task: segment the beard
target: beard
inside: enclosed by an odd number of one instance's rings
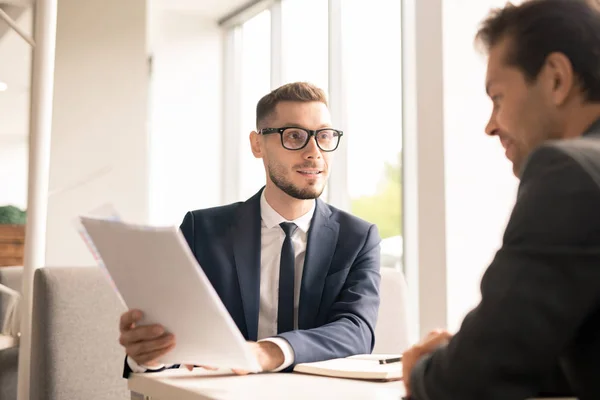
[[[295,185],[286,178],[282,168],[278,166],[268,166],[268,173],[271,180],[278,188],[291,197],[300,200],[307,200],[316,199],[320,197],[324,190],[324,185],[320,187],[317,184],[302,188]]]

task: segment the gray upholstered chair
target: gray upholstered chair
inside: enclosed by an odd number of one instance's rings
[[[124,358],[124,353],[118,342],[118,323],[120,314],[126,310],[100,267],[51,267],[37,270],[34,279],[34,292],[32,333],[31,400],[80,399],[92,400],[117,399],[130,399],[126,380],[121,377]]]
[[[381,281],[380,290],[381,302],[379,312],[378,320],[375,331],[375,346],[373,352],[380,354],[401,354],[409,345],[409,333],[408,328],[409,324],[408,313],[408,297],[406,281],[402,272],[394,268],[381,267]]]

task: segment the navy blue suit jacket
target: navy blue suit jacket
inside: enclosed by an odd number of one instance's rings
[[[376,226],[318,200],[309,231],[305,261],[301,285],[298,316],[298,330],[278,335],[290,343],[295,355],[295,362],[288,370],[298,363],[312,362],[372,352],[374,344],[374,331],[379,308],[380,262],[380,238]],[[257,341],[259,307],[261,229],[260,198],[262,190],[248,200],[220,207],[188,212],[181,225],[181,230],[196,258],[244,337],[252,341]],[[129,375],[130,370],[125,362],[125,378]]]

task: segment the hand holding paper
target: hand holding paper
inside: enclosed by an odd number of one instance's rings
[[[143,314],[138,310],[130,310],[122,315],[120,321],[120,335],[119,342],[125,348],[126,354],[134,360],[138,365],[155,366],[159,364],[159,358],[165,355],[175,347],[175,336],[165,332],[165,328],[158,324],[142,326],[135,326],[142,318]]]
[[[120,324],[121,342],[132,359],[140,364],[157,363],[205,365],[259,372],[261,368],[254,352],[247,343],[194,256],[178,227],[157,227],[129,224],[119,221],[96,218],[81,217],[82,224],[124,303],[130,311],[124,314]],[[138,314],[135,310],[143,311]]]

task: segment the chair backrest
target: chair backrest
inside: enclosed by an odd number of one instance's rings
[[[13,267],[0,267],[0,284],[12,289],[20,293],[22,289],[22,279],[23,267],[17,266]],[[7,298],[8,297],[0,295],[0,325],[4,319],[8,303]]]
[[[402,272],[394,268],[384,267],[381,271],[380,297],[381,301],[379,312],[378,320],[375,331],[375,344],[373,352],[380,354],[401,354],[409,345],[409,333],[408,326],[409,322],[408,311],[408,297],[406,281]]]
[[[118,342],[118,323],[120,314],[126,310],[109,282],[105,272],[98,267],[49,267],[36,270],[34,278],[34,295],[32,319],[31,400],[80,399],[92,400],[117,399],[130,399],[126,381],[121,377],[124,359],[124,353]]]
[[[17,396],[18,364],[18,346],[0,350],[0,399],[5,400],[16,400]],[[22,273],[23,267],[0,267],[0,284],[17,291],[21,292]],[[0,326],[5,318],[6,310],[9,302],[7,296],[0,295]]]

